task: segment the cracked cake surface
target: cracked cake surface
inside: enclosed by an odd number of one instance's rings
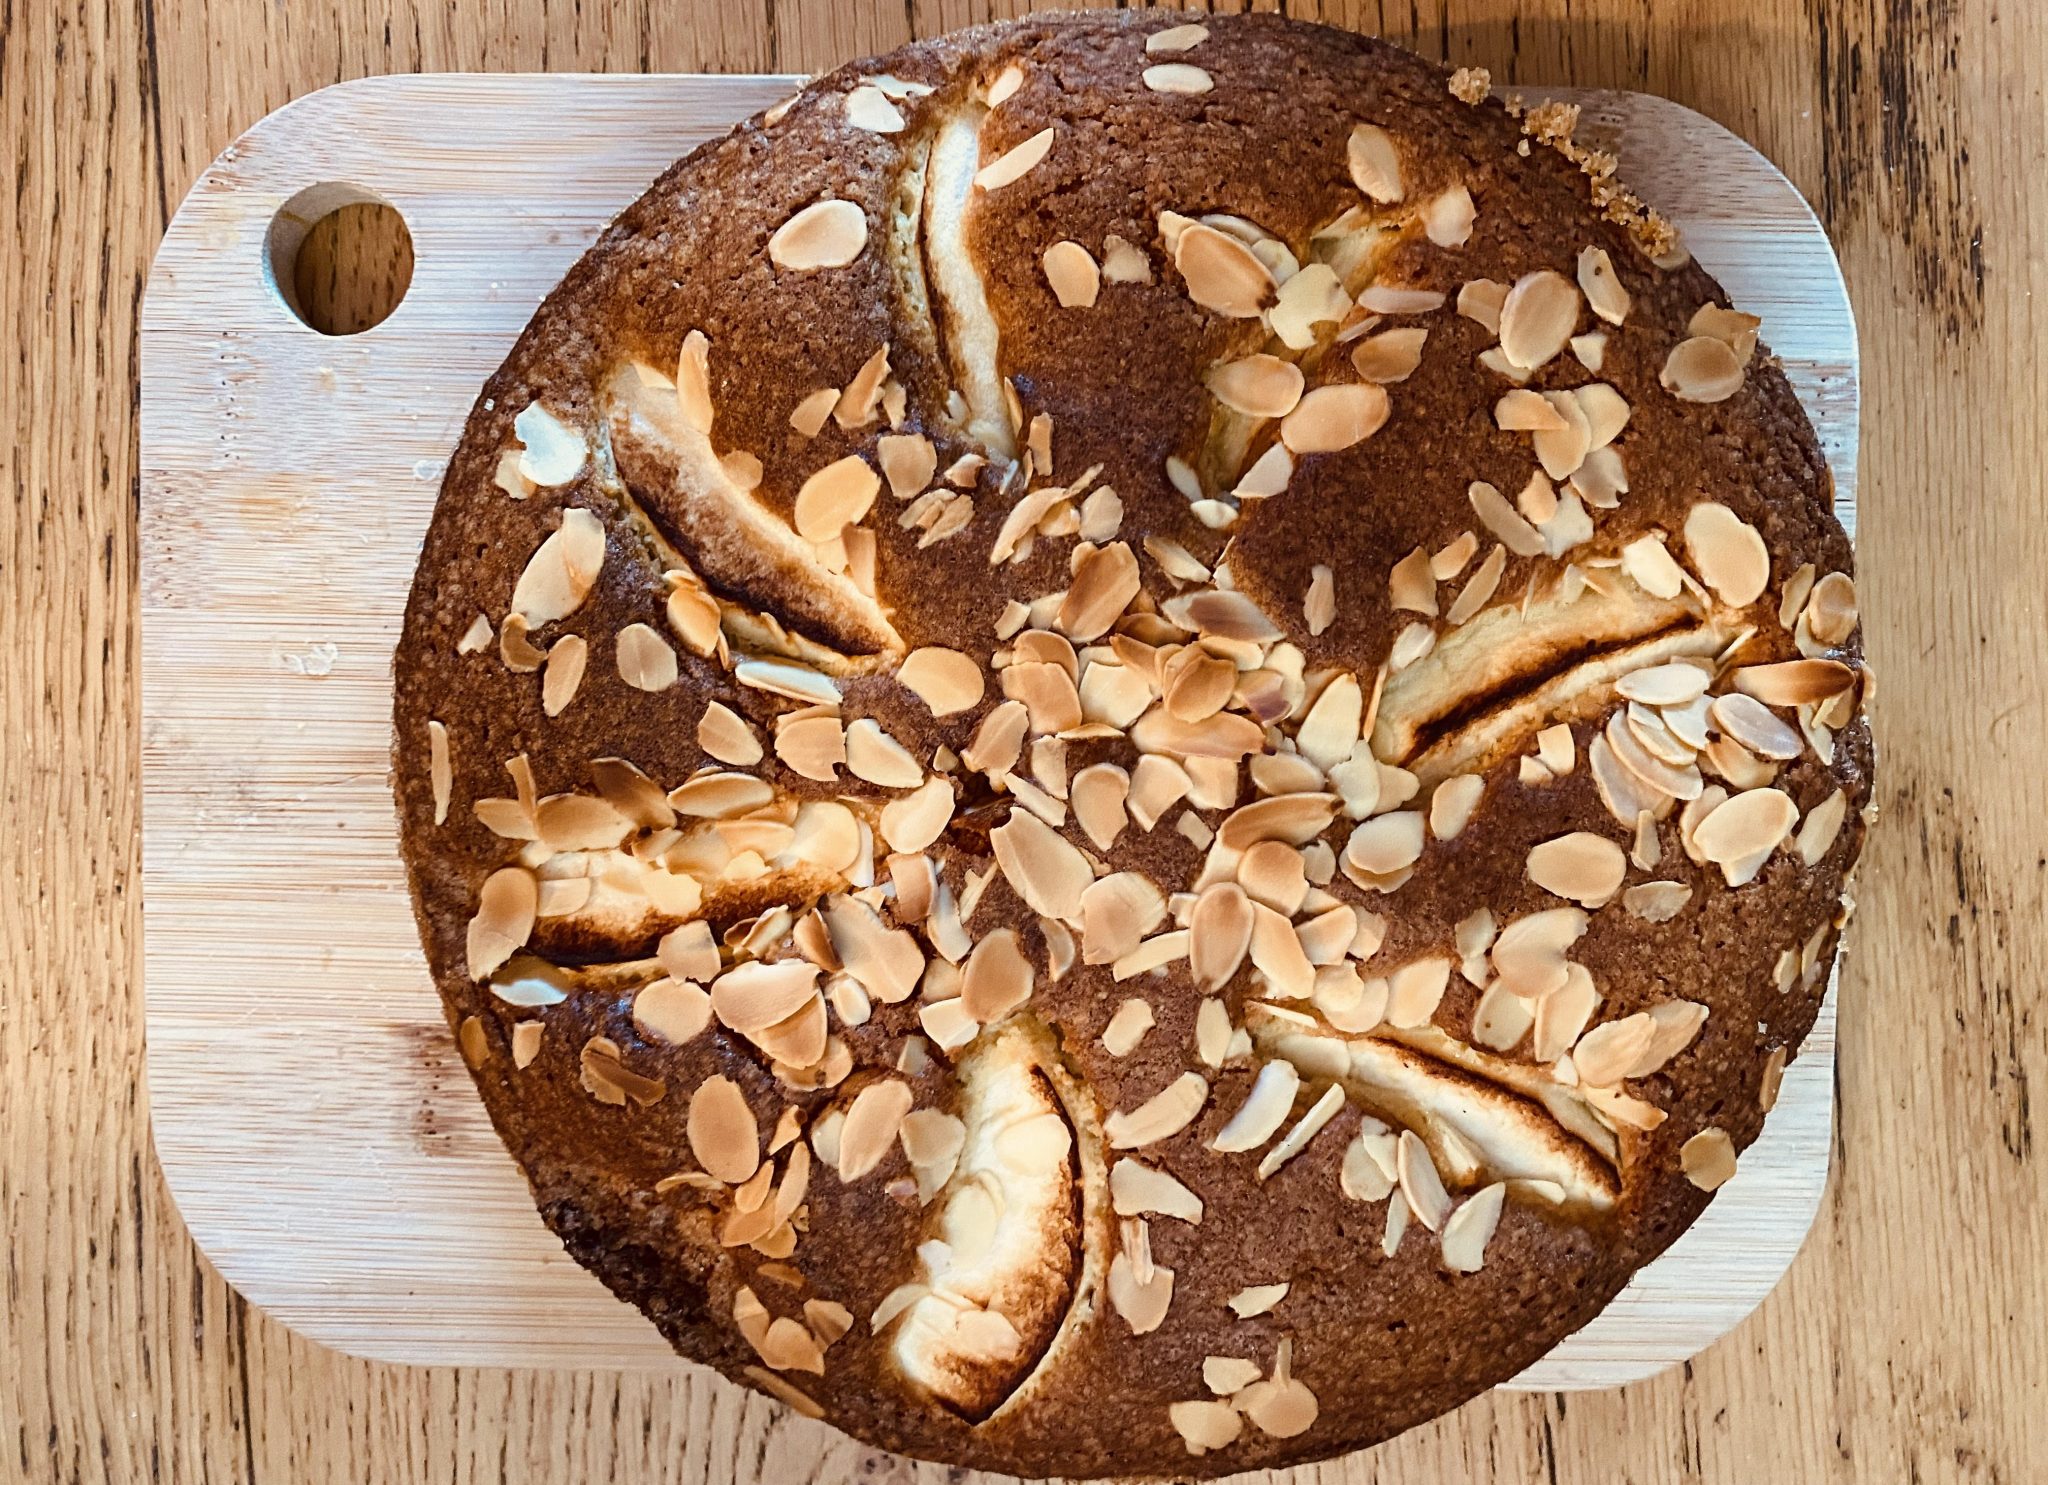
[[[1326,1457],[1388,1437],[1514,1375],[1588,1320],[1697,1216],[1756,1135],[1824,995],[1870,810],[1872,755],[1851,554],[1815,437],[1760,333],[1554,106],[1531,110],[1384,42],[1276,18],[1146,13],[1034,18],[964,31],[840,69],[680,161],[619,217],[542,305],[470,415],[425,539],[396,661],[395,774],[403,847],[429,965],[492,1119],[565,1247],[688,1356],[889,1449],[1026,1475],[1209,1475]]]

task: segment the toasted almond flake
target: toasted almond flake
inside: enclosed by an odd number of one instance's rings
[[[1289,793],[1250,802],[1233,811],[1223,822],[1218,835],[1226,849],[1242,852],[1261,840],[1282,840],[1299,846],[1318,836],[1334,819],[1339,800],[1331,794]]]
[[[1671,881],[1653,881],[1630,886],[1622,894],[1623,907],[1633,915],[1651,923],[1670,921],[1690,900],[1693,890],[1685,884]]]
[[[1204,1358],[1203,1367],[1204,1384],[1218,1397],[1228,1397],[1261,1377],[1261,1370],[1257,1363],[1239,1358],[1213,1355]]]
[[[1424,1142],[1411,1130],[1403,1129],[1399,1135],[1396,1160],[1399,1184],[1407,1205],[1417,1219],[1432,1232],[1440,1231],[1450,1211],[1450,1199]]]
[[[1166,900],[1157,887],[1140,872],[1115,872],[1094,881],[1081,892],[1081,915],[1084,964],[1114,963],[1135,950],[1147,934],[1156,929],[1166,916]]]
[[[961,989],[962,1009],[982,1025],[993,1023],[1025,1003],[1031,996],[1035,974],[1029,961],[1023,954],[1015,931],[1005,928],[994,931],[977,943],[965,966]]]
[[[889,369],[889,348],[885,343],[867,359],[848,383],[833,409],[833,419],[840,427],[850,429],[864,426],[873,419]],[[757,478],[748,485],[759,483]]]
[[[1133,996],[1122,1002],[1101,1033],[1100,1042],[1113,1057],[1125,1057],[1138,1046],[1145,1034],[1156,1023],[1150,1002]]]
[[[1830,659],[1803,659],[1769,664],[1739,667],[1733,673],[1734,684],[1740,692],[1769,706],[1793,707],[1826,701],[1853,685],[1857,676],[1846,664]]]
[[[457,643],[456,652],[460,655],[478,653],[489,647],[495,633],[487,616],[479,612]]]
[[[1494,414],[1497,427],[1504,431],[1524,431],[1528,432],[1563,431],[1567,425],[1557,406],[1541,393],[1518,388],[1504,393],[1496,402]]]
[[[1590,246],[1580,252],[1577,262],[1577,277],[1579,286],[1593,312],[1607,323],[1618,326],[1624,322],[1631,303],[1630,296],[1620,282],[1609,254],[1604,249]]]
[[[889,1078],[863,1087],[848,1106],[839,1137],[837,1168],[841,1181],[850,1183],[871,1173],[898,1142],[900,1132],[914,1100],[910,1084]]]
[[[1142,1219],[1125,1219],[1123,1249],[1113,1257],[1107,1277],[1107,1288],[1112,1308],[1126,1321],[1133,1334],[1147,1334],[1157,1329],[1167,1315],[1173,1290],[1174,1270],[1155,1264],[1150,1253],[1147,1225]]]
[[[1024,69],[1019,65],[1013,63],[1005,68],[989,86],[985,99],[986,106],[991,110],[1000,107],[1020,89],[1025,79]]]
[[[1574,907],[1550,909],[1531,914],[1506,925],[1496,939],[1490,955],[1495,969],[1514,993],[1530,997],[1542,997],[1562,988],[1569,977],[1563,954],[1584,934],[1588,921],[1585,911]]]
[[[1282,418],[1295,408],[1302,396],[1304,377],[1298,364],[1262,353],[1214,366],[1204,378],[1212,394],[1226,407],[1252,418]]]
[[[984,691],[984,677],[980,666],[965,654],[941,647],[923,647],[912,651],[898,667],[897,679],[922,699],[935,716],[947,716],[971,708],[980,701]]]
[[[1704,501],[1695,504],[1688,513],[1683,530],[1690,559],[1704,582],[1726,604],[1743,608],[1756,601],[1768,586],[1771,560],[1760,533],[1727,507],[1716,502]]]
[[[1169,1421],[1182,1438],[1189,1454],[1196,1457],[1227,1447],[1236,1441],[1242,1432],[1243,1417],[1229,1402],[1206,1399],[1194,1399],[1170,1403],[1168,1409]]]
[[[1264,1433],[1276,1438],[1291,1438],[1306,1432],[1314,1423],[1318,1414],[1317,1401],[1309,1388],[1299,1381],[1290,1379],[1284,1383],[1276,1380],[1258,1382],[1245,1389],[1237,1400],[1247,1418]]]
[[[485,979],[526,943],[532,932],[538,909],[538,883],[532,872],[520,867],[503,867],[489,875],[479,893],[478,908],[467,929],[467,966],[472,979]]]
[[[1432,793],[1429,809],[1430,832],[1439,840],[1452,840],[1463,832],[1477,810],[1485,792],[1485,778],[1477,774],[1454,775],[1442,781]]]
[[[1362,380],[1379,384],[1396,384],[1406,380],[1418,367],[1428,332],[1426,327],[1412,326],[1392,329],[1368,336],[1357,343],[1351,354],[1352,364]]]
[[[535,814],[538,841],[553,851],[603,850],[618,846],[633,829],[632,822],[605,799],[570,793],[541,799]]]
[[[794,509],[794,525],[799,535],[812,542],[825,542],[836,538],[845,526],[857,523],[867,515],[880,488],[881,477],[860,455],[848,455],[815,472],[805,481],[798,494]]]
[[[632,1013],[635,1024],[642,1032],[675,1044],[687,1043],[705,1030],[711,1018],[711,1004],[708,994],[696,984],[664,977],[643,987],[633,997]]]
[[[1084,554],[1075,566],[1072,582],[1055,620],[1061,632],[1078,643],[1097,639],[1107,632],[1141,590],[1138,560],[1127,543],[1115,542]]]
[[[710,434],[714,418],[708,366],[709,341],[700,330],[692,330],[684,337],[679,354],[675,382],[679,412],[688,426],[702,434]]]
[[[1787,1048],[1780,1046],[1772,1049],[1766,1060],[1761,1076],[1758,1098],[1760,1109],[1767,1114],[1773,1109],[1778,1097],[1788,1056]]]
[[[1241,1319],[1247,1319],[1270,1313],[1286,1297],[1291,1285],[1285,1282],[1246,1286],[1229,1297],[1224,1303]]]
[[[1210,74],[1201,68],[1186,63],[1165,63],[1144,68],[1141,80],[1149,90],[1160,93],[1186,95],[1200,95],[1208,92],[1215,86]]]
[[[515,584],[507,626],[515,615],[529,630],[566,617],[580,607],[594,583],[604,559],[606,541],[603,527],[594,513],[580,507],[564,509],[559,527],[538,545]]]
[[[659,692],[675,684],[679,674],[677,655],[654,629],[643,623],[636,622],[621,629],[615,639],[615,661],[620,678],[635,688],[650,692]]]
[[[664,577],[675,582],[665,604],[665,618],[670,627],[692,652],[700,656],[723,655],[725,642],[721,627],[722,615],[717,601],[704,589],[693,581],[682,581],[683,574],[671,572]]]
[[[747,961],[734,966],[714,981],[709,992],[713,1011],[722,1024],[745,1035],[762,1032],[799,1013],[817,998],[818,966],[795,959],[775,962]]]
[[[478,1016],[471,1015],[464,1018],[458,1029],[458,1048],[466,1065],[474,1071],[480,1068],[489,1058],[490,1048],[483,1022]]]
[[[1361,822],[1354,830],[1345,847],[1344,857],[1349,864],[1374,876],[1387,876],[1413,866],[1420,858],[1424,844],[1424,817],[1420,812],[1399,811],[1379,815]]]
[[[1197,23],[1187,23],[1169,26],[1148,35],[1145,42],[1146,54],[1180,53],[1192,50],[1207,40],[1210,34],[1207,26]]]
[[[430,720],[427,725],[429,740],[430,764],[430,782],[433,806],[433,824],[440,825],[446,821],[452,786],[452,767],[447,728],[440,721]]]
[[[1761,319],[1757,316],[1710,303],[1701,305],[1688,322],[1688,330],[1692,335],[1713,337],[1726,343],[1735,354],[1741,366],[1747,368],[1755,352]]]
[[[1652,706],[1666,707],[1687,704],[1704,693],[1711,678],[1711,672],[1700,666],[1680,661],[1651,666],[1629,672],[1616,683],[1616,690],[1624,699]]]
[[[1485,1249],[1496,1229],[1501,1215],[1506,1189],[1505,1183],[1495,1182],[1485,1187],[1458,1206],[1445,1223],[1441,1240],[1441,1251],[1445,1267],[1455,1272],[1470,1273],[1479,1271],[1483,1266]]]
[[[1459,183],[1438,194],[1422,207],[1421,216],[1428,239],[1439,247],[1450,248],[1462,247],[1469,241],[1476,218],[1476,210],[1469,190]]]
[[[774,796],[773,788],[763,780],[741,773],[713,772],[700,775],[670,792],[668,802],[680,814],[699,818],[726,819],[750,812],[770,802]]]
[[[1220,1153],[1238,1153],[1254,1149],[1263,1144],[1276,1132],[1291,1112],[1301,1076],[1291,1062],[1277,1059],[1263,1065],[1242,1104],[1210,1142],[1210,1147]]]
[[[1533,370],[1543,367],[1563,349],[1576,328],[1581,295],[1571,282],[1552,270],[1544,269],[1521,276],[1507,294],[1502,306],[1500,320],[1500,349],[1507,360],[1516,367]]]
[[[1572,336],[1568,344],[1572,353],[1588,371],[1598,374],[1603,370],[1605,352],[1609,336],[1604,332],[1590,332]]]
[[[1035,816],[1013,808],[1004,824],[990,831],[989,840],[1005,878],[1035,912],[1062,921],[1078,921],[1082,891],[1094,880],[1087,861],[1080,851]]]
[[[1328,630],[1335,617],[1334,572],[1328,564],[1315,564],[1312,570],[1311,582],[1304,599],[1304,618],[1311,636],[1319,636]]]
[[[544,714],[550,717],[558,716],[568,705],[578,690],[587,663],[588,645],[583,636],[571,634],[558,639],[549,649],[543,669],[542,697]]]
[[[1484,526],[1514,555],[1528,558],[1545,553],[1545,541],[1532,525],[1516,511],[1495,486],[1483,481],[1475,481],[1469,486],[1468,495],[1475,512]]]
[[[1445,616],[1447,623],[1454,627],[1468,622],[1495,596],[1507,559],[1507,546],[1496,544],[1452,603]]]
[[[1376,125],[1361,122],[1352,129],[1347,142],[1347,163],[1351,177],[1358,189],[1374,202],[1385,205],[1402,201],[1405,190],[1398,148],[1386,130]]]
[[[740,716],[720,702],[709,702],[698,724],[697,735],[699,745],[705,753],[721,762],[742,767],[749,767],[760,762],[764,754],[760,740]]]
[[[1628,543],[1621,551],[1621,571],[1648,594],[1663,599],[1674,599],[1684,587],[1685,576],[1657,533],[1648,533]]]
[[[1620,845],[1604,837],[1583,831],[1560,836],[1535,845],[1528,854],[1526,868],[1529,879],[1542,889],[1577,902],[1590,909],[1605,905],[1619,889],[1627,871],[1627,859]]]
[[[1736,1173],[1736,1156],[1732,1141],[1726,1131],[1716,1127],[1709,1127],[1694,1135],[1680,1147],[1681,1167],[1689,1181],[1701,1190],[1710,1192],[1716,1190]]]
[[[1509,290],[1507,285],[1488,279],[1469,280],[1461,286],[1456,302],[1457,313],[1478,323],[1490,334],[1497,336],[1499,332],[1500,316]]]
[[[899,133],[906,125],[901,113],[879,87],[865,84],[849,90],[844,99],[844,112],[848,123],[857,128],[883,134]]]
[[[839,388],[825,387],[811,393],[799,401],[789,417],[790,427],[806,438],[816,437],[840,399]]]
[[[1846,818],[1848,797],[1838,788],[1807,814],[1799,829],[1795,846],[1802,861],[1809,866],[1818,865],[1832,847]]]
[[[916,790],[883,806],[880,819],[880,833],[892,851],[903,853],[920,852],[937,840],[951,819],[954,801],[953,786],[942,776],[932,775]]]
[[[1572,1050],[1573,1062],[1582,1083],[1602,1087],[1617,1086],[1650,1050],[1656,1033],[1655,1021],[1645,1012],[1639,1012],[1595,1027],[1580,1038]]]
[[[1276,286],[1268,266],[1243,241],[1204,223],[1188,222],[1170,243],[1176,269],[1182,274],[1190,297],[1195,303],[1229,318],[1256,318]]]
[[[1768,758],[1798,758],[1806,745],[1795,728],[1754,697],[1730,691],[1726,696],[1715,696],[1708,713],[1716,727],[1754,754]]]
[[[1804,622],[1812,637],[1824,645],[1838,645],[1847,641],[1857,626],[1858,616],[1854,582],[1845,572],[1829,572],[1813,586],[1803,611]]]
[[[1733,879],[1739,867],[1751,857],[1771,852],[1789,836],[1799,812],[1790,796],[1775,788],[1759,788],[1739,792],[1707,813],[1692,830],[1692,845],[1707,861],[1722,867],[1732,886],[1741,884]]]
[[[1680,342],[1671,350],[1660,373],[1660,384],[1678,400],[1697,403],[1718,403],[1734,395],[1743,385],[1744,371],[1740,359],[1724,341],[1709,336],[1695,336]]]
[[[1371,436],[1383,426],[1389,416],[1390,402],[1384,390],[1374,383],[1328,384],[1305,392],[1297,406],[1281,420],[1280,437],[1288,449],[1296,454],[1328,453],[1344,450]]]
[[[515,1023],[512,1034],[512,1051],[515,1068],[522,1070],[530,1065],[538,1056],[545,1032],[545,1023],[537,1020],[528,1020]]]
[[[768,250],[771,261],[778,267],[793,271],[809,271],[846,266],[859,257],[865,246],[868,233],[867,215],[856,202],[826,199],[803,208],[781,225],[769,239]]]
[[[1535,1010],[1531,1002],[1512,993],[1503,982],[1496,980],[1485,989],[1474,1008],[1472,1038],[1476,1044],[1500,1051],[1509,1051],[1527,1034],[1533,1022]]]
[[[1111,1111],[1104,1121],[1104,1131],[1114,1149],[1140,1148],[1165,1139],[1185,1128],[1199,1113],[1207,1098],[1208,1084],[1202,1075],[1187,1071],[1134,1109]]]
[[[723,1075],[713,1075],[692,1093],[686,1124],[687,1139],[694,1157],[706,1172],[729,1185],[738,1185],[754,1175],[760,1164],[758,1123],[739,1085]]]
[[[1046,158],[1054,141],[1054,129],[1049,126],[1016,145],[978,171],[973,178],[973,186],[984,191],[996,191],[1016,182]]]
[[[1083,244],[1070,240],[1062,240],[1047,248],[1040,259],[1048,285],[1062,308],[1087,308],[1096,304],[1102,276],[1095,260]]]
[[[1567,966],[1567,978],[1561,988],[1537,1001],[1534,1009],[1532,1054],[1539,1062],[1554,1063],[1572,1049],[1583,1035],[1602,1001],[1597,986],[1583,966],[1574,963]]]
[[[1435,579],[1428,554],[1424,548],[1418,547],[1392,567],[1389,580],[1389,602],[1393,608],[1435,617],[1438,612],[1435,590]]]

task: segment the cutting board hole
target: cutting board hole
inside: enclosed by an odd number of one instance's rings
[[[394,206],[366,189],[343,183],[322,183],[296,194],[275,214],[267,237],[265,273],[275,293],[300,321],[325,336],[350,336],[369,330],[387,319],[406,298],[414,267],[413,239],[403,216]]]

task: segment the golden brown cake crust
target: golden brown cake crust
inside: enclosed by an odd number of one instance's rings
[[[492,1118],[567,1248],[681,1351],[904,1453],[1030,1475],[1211,1475],[1329,1456],[1391,1436],[1518,1372],[1591,1317],[1701,1212],[1817,1014],[1865,827],[1872,764],[1850,564],[1824,460],[1783,375],[1712,281],[1627,209],[1598,160],[1573,159],[1436,66],[1379,41],[1267,16],[1212,18],[1147,50],[1170,14],[1038,18],[974,29],[841,69],[676,164],[618,219],[540,308],[470,416],[425,541],[396,662],[396,784],[405,856],[430,965]],[[1140,795],[1179,773],[1159,820],[1093,840],[1080,797],[1146,758]],[[1105,1172],[1122,1159],[1171,1175],[1200,1219],[1113,1202]],[[1513,366],[1483,282],[1517,287],[1506,335],[1523,351],[1567,288],[1571,347]],[[1120,542],[1134,570],[1096,625],[1056,597]],[[1190,910],[1245,915],[1261,926],[1222,987],[1198,986],[1189,957],[1231,937]],[[1294,789],[1324,803],[1324,819],[1277,841],[1232,808]],[[1230,414],[1223,401],[1288,400],[1288,363],[1352,423]],[[1585,899],[1582,935],[1521,961],[1480,931],[1566,918]],[[1009,694],[1031,703],[1021,756],[988,768],[976,737]],[[1182,1127],[1136,1144],[1133,1111],[1192,1075],[1203,1087]],[[1079,954],[1122,940],[1135,911],[1163,966],[1122,975]],[[1234,723],[1274,768],[1183,763]],[[1359,688],[1349,750],[1320,764],[1332,702],[1340,683]],[[1252,314],[1219,314],[1214,264],[1250,261]],[[1580,289],[1595,249],[1628,297],[1617,324]],[[923,649],[965,654],[982,694],[950,700]],[[905,821],[912,783],[944,795],[930,845]],[[1008,929],[1031,977],[1020,1006],[998,996]],[[738,801],[715,821],[681,787],[703,772]],[[1279,492],[1258,494],[1258,455],[1296,444]],[[1073,909],[1071,869],[1144,900],[1099,890],[1096,919]],[[1223,689],[1220,706],[1169,686],[1199,661]],[[690,958],[696,920],[727,940],[715,967]],[[1279,1283],[1285,1297],[1243,1319],[1226,1301]],[[1319,262],[1338,293],[1296,323]],[[1119,660],[1146,720],[1106,699]],[[1499,545],[1496,586],[1457,604]],[[1273,356],[1219,388],[1215,367]],[[765,1028],[744,1006],[788,993]]]

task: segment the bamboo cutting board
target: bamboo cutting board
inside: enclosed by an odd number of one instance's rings
[[[143,310],[140,412],[145,941],[148,1077],[157,1152],[186,1223],[213,1263],[246,1297],[303,1334],[357,1355],[416,1363],[522,1366],[683,1367],[651,1328],[563,1254],[486,1119],[448,1033],[414,933],[388,788],[391,648],[443,465],[475,395],[542,297],[601,227],[674,158],[792,89],[783,77],[440,76],[374,78],[319,91],[267,117],[212,164],[180,208],[156,257]],[[1585,105],[1582,140],[1619,143],[1626,178],[1680,223],[1694,252],[1763,324],[1819,430],[1852,531],[1858,410],[1856,332],[1839,271],[1822,230],[1788,181],[1737,137],[1682,106],[1640,94],[1555,92]],[[1680,1362],[1724,1334],[1763,1299],[1802,1245],[1826,1179],[1832,1126],[1833,996],[1758,1142],[1701,1220],[1588,1327],[1510,1385],[1528,1388],[1611,1387]],[[301,324],[277,287],[306,225],[336,204],[384,199],[405,216],[417,256],[409,293],[390,319],[361,335],[327,338]]]

